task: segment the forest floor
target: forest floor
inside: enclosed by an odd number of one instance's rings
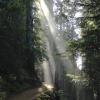
[[[40,87],[41,88],[37,88],[25,91],[21,93],[16,95],[9,98],[9,100],[34,100],[34,98],[42,92],[42,88]]]

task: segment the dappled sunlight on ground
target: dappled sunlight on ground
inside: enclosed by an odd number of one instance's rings
[[[72,80],[71,81],[76,83],[77,82],[81,82],[79,81],[83,82],[87,82],[88,84],[88,79],[84,76],[80,75],[68,74],[66,74],[66,77],[68,77]]]

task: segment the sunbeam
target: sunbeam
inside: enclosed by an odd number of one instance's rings
[[[53,0],[51,1],[47,0],[40,0],[39,4],[38,5],[40,15],[40,19],[43,31],[42,33],[43,35],[46,52],[46,56],[47,56],[44,60],[42,64],[43,72],[43,81],[42,79],[43,84],[47,89],[51,91],[56,89],[65,91],[64,92],[64,96],[66,99],[63,100],[68,100],[67,99],[67,94],[65,93],[69,91],[69,87],[70,85],[72,86],[71,88],[74,86],[76,98],[76,100],[80,100],[79,98],[84,96],[80,96],[80,91],[82,90],[81,94],[82,93],[84,94],[86,90],[84,89],[83,88],[83,84],[88,81],[84,78],[84,75],[82,71],[83,69],[83,58],[81,55],[81,53],[77,52],[77,57],[73,56],[70,51],[66,51],[69,50],[69,46],[64,43],[66,43],[64,38],[62,34],[63,34],[64,30],[68,32],[65,34],[75,34],[75,38],[73,35],[73,39],[77,40],[83,37],[81,35],[82,31],[81,28],[77,26],[77,22],[76,19],[83,16],[83,13],[79,11],[83,9],[83,7],[81,7],[77,6],[76,11],[74,11],[75,7],[73,5],[79,0],[69,0],[72,5],[67,6],[68,10],[71,10],[68,12],[69,11],[65,11],[65,17],[67,16],[71,17],[71,18],[62,24],[63,22],[61,21],[63,21],[60,17],[60,22],[58,21],[56,21],[56,15],[59,15],[59,11],[57,5],[55,4],[59,3],[60,4],[64,2],[64,0]],[[82,99],[85,100],[85,97]],[[54,2],[52,4],[52,1]],[[58,10],[57,12],[55,11]],[[72,100],[74,99],[69,99]],[[60,99],[62,100],[64,99]]]
[[[82,63],[83,65],[82,59],[82,57],[79,52],[78,55],[76,59],[76,63],[78,68],[80,69],[78,70],[82,70],[83,66]]]
[[[51,31],[51,33],[54,33],[55,32],[53,26],[55,25],[51,25],[54,23],[52,23],[48,20],[52,20],[48,18],[52,18],[52,15],[51,17],[49,9],[44,0],[40,0],[41,9],[42,9],[48,23],[49,27]]]
[[[64,72],[67,72],[68,70],[68,73],[74,73],[74,65],[68,56],[69,54],[66,53],[66,46],[63,38],[61,34],[60,36],[58,29],[57,31],[56,23],[54,19],[54,16],[52,15],[52,11],[50,11],[50,9],[48,5],[49,5],[48,1],[44,0],[40,0],[40,7],[43,15],[44,15],[43,19],[42,19],[41,19],[43,26],[42,24],[44,31],[45,29],[46,42],[47,48],[46,46],[47,50],[47,53],[49,65],[50,75],[48,72],[49,76],[48,75],[50,81],[50,77],[54,79],[51,80],[55,80],[55,77],[58,78],[59,83],[58,81],[58,83],[61,87],[61,83],[63,87],[64,82],[63,84],[64,77],[61,76],[64,76]],[[45,27],[47,27],[50,29],[50,33],[48,30],[47,32]],[[46,72],[44,72],[46,76],[44,77],[47,77]],[[66,56],[61,56],[64,54]],[[44,19],[45,19],[44,23],[43,20]],[[48,69],[46,68],[45,68],[46,70]],[[54,75],[57,74],[56,76]],[[45,81],[47,81],[46,79]],[[62,83],[61,81],[62,79]],[[57,79],[56,80],[57,82]]]

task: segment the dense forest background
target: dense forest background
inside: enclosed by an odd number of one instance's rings
[[[40,62],[42,61],[43,51],[42,45],[42,41],[39,35],[40,31],[41,31],[39,17],[38,19],[37,9],[35,6],[35,5],[34,1],[30,0],[0,0],[0,46],[1,44],[0,51],[0,91],[3,92],[1,91],[8,93],[18,92],[31,87],[35,87],[38,84],[40,84],[40,82],[35,69],[35,65]],[[33,22],[34,20],[34,24]]]
[[[41,27],[40,17],[38,13],[38,6],[37,8],[35,1],[37,0],[0,0],[0,96],[6,96],[10,94],[20,92],[26,89],[40,85],[41,85],[41,81],[39,76],[38,73],[39,65],[43,60],[44,57],[46,57],[45,52],[45,48],[44,44],[42,35],[41,37],[41,32],[43,32],[42,28]],[[56,3],[58,7],[59,12],[58,14],[55,10],[55,16],[57,21],[60,17],[60,22],[58,21],[58,28],[64,37],[66,41],[66,45],[68,45],[70,50],[73,54],[75,57],[77,54],[77,52],[80,52],[82,57],[85,58],[84,63],[83,61],[84,66],[85,66],[83,70],[86,76],[89,81],[89,83],[88,87],[92,88],[94,92],[94,95],[98,98],[95,100],[100,100],[100,63],[100,11],[100,0],[79,0],[74,3],[74,7],[78,6],[82,8],[83,16],[76,18],[77,27],[78,26],[80,26],[81,30],[81,38],[77,39],[78,40],[75,39],[76,35],[72,34],[75,27],[71,27],[71,29],[70,30],[66,29],[64,29],[65,25],[68,28],[70,27],[65,24],[65,23],[70,21],[71,19],[74,15],[71,14],[76,11],[75,8],[73,12],[67,9],[68,3],[71,0],[64,0],[59,4]],[[70,12],[70,16],[66,14],[66,8],[69,15]],[[69,36],[70,38],[67,37]]]
[[[84,7],[85,10],[83,14],[83,17],[78,18],[79,21],[80,19],[80,23],[79,23],[81,27],[82,31],[82,38],[76,41],[73,41],[71,45],[71,46],[75,52],[79,51],[81,52],[83,57],[85,57],[84,65],[85,67],[83,70],[87,76],[87,77],[89,81],[89,86],[93,89],[97,96],[97,99],[95,100],[99,100],[100,98],[100,77],[99,79],[100,73],[100,68],[99,64],[100,56],[100,12],[99,14],[100,8],[100,1],[98,0],[88,0],[87,2],[85,1],[81,3],[79,3],[79,5]]]

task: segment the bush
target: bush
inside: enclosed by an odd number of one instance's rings
[[[60,97],[63,93],[60,91],[53,90],[51,91],[46,91],[37,97],[35,100],[60,100]]]
[[[0,92],[0,100],[6,100],[6,92]]]

